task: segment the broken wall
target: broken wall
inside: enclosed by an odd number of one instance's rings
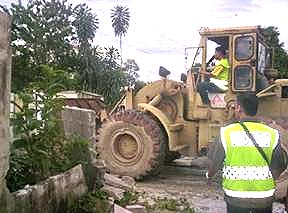
[[[63,129],[64,127],[65,136],[69,137],[70,136],[80,136],[86,139],[88,139],[92,146],[93,143],[94,145],[96,134],[96,115],[95,111],[88,109],[84,109],[76,107],[65,107],[62,113]]]
[[[53,176],[42,182],[35,185],[26,187],[20,190],[13,193],[13,197],[15,201],[12,209],[11,209],[13,213],[62,213],[67,212],[67,207],[76,199],[87,192],[87,188],[81,165],[78,165],[65,172],[55,176]]]

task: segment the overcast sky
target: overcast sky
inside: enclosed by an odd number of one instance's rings
[[[180,73],[186,72],[184,51],[185,47],[196,46],[199,44],[199,38],[198,30],[202,27],[215,28],[219,27],[250,26],[260,25],[263,27],[274,26],[278,27],[280,34],[280,39],[285,45],[285,49],[288,49],[288,30],[287,26],[288,14],[288,0],[202,0],[198,1],[186,0],[67,0],[72,4],[87,3],[96,14],[99,20],[99,28],[95,38],[94,43],[102,46],[113,46],[119,49],[119,39],[115,38],[110,16],[112,7],[119,5],[128,7],[131,15],[127,34],[123,39],[123,59],[135,59],[140,68],[140,80],[149,81],[158,79],[158,70],[161,65],[165,67],[172,72],[170,79],[180,80]],[[0,0],[8,2],[18,2],[18,0]]]

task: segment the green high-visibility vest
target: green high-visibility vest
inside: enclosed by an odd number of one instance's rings
[[[220,80],[224,80],[228,81],[228,80],[229,64],[228,59],[224,58],[222,58],[217,65],[218,66],[223,66],[223,70],[216,78]]]
[[[234,123],[221,128],[221,141],[225,151],[225,156],[224,165],[222,173],[223,179],[222,185],[225,192],[228,196],[242,198],[263,198],[273,196],[275,189],[275,183],[270,170],[266,162],[244,130],[242,126],[238,123]],[[278,131],[264,124],[256,122],[244,122],[248,129],[255,139],[257,143],[263,150],[267,157],[269,162],[271,163],[272,155],[274,149],[278,143],[279,137]]]

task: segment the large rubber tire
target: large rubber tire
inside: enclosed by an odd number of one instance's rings
[[[158,123],[149,116],[140,111],[128,110],[123,112],[119,112],[111,116],[102,126],[99,131],[97,146],[97,150],[104,161],[108,170],[112,173],[124,176],[125,175],[140,179],[145,176],[157,173],[164,160],[165,154],[165,143],[162,131]]]

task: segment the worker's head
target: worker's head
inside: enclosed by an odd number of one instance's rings
[[[226,50],[223,46],[219,46],[215,48],[215,52],[214,56],[216,60],[219,60],[223,58],[226,54]]]
[[[239,118],[249,116],[254,116],[257,114],[258,106],[258,99],[255,93],[251,92],[247,92],[245,93],[239,94],[237,97],[237,101],[235,109],[235,114],[236,118]]]

